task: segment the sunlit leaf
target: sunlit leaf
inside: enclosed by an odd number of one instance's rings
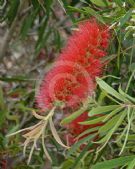
[[[104,113],[111,111],[119,107],[119,105],[110,105],[108,106],[100,106],[96,108],[94,108],[90,111],[88,115],[91,116]]]
[[[91,2],[98,6],[103,7],[105,7],[109,5],[109,2],[108,2],[104,0],[91,0]]]
[[[113,96],[119,100],[123,102],[125,99],[126,101],[125,97],[120,94],[110,86],[104,81],[102,79],[98,78],[96,78],[96,80],[99,86],[108,93]]]
[[[117,167],[124,166],[122,165],[129,164],[133,159],[134,161],[135,155],[133,155],[131,156],[120,157],[115,159],[114,159],[98,163],[93,166],[92,165],[92,169],[113,169]]]
[[[128,169],[134,169],[135,165],[135,157],[129,164],[127,168]]]

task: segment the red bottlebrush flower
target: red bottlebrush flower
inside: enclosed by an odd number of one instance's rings
[[[56,61],[52,69],[44,78],[43,82],[42,82],[38,93],[37,98],[38,107],[44,110],[51,108],[55,102],[60,101],[64,103],[65,107],[75,107],[85,99],[89,96],[91,96],[95,88],[95,77],[102,75],[102,68],[104,65],[100,60],[100,58],[104,57],[106,54],[105,50],[107,49],[108,45],[109,38],[109,34],[108,27],[101,25],[94,19],[88,21],[82,22],[79,26],[78,30],[70,37],[66,46]]]
[[[40,108],[44,109],[48,108],[48,109],[52,107],[53,102],[57,101],[61,101],[65,103],[65,106],[70,107],[77,105],[79,103],[89,95],[87,94],[91,95],[94,89],[94,84],[91,78],[85,69],[82,67],[71,62],[66,62],[60,61],[62,62],[57,62],[54,66],[54,68],[46,75],[45,79],[42,83],[42,84],[40,88],[40,95],[37,96],[38,100],[38,104]]]
[[[81,122],[88,120],[89,116],[88,117],[88,112],[85,112],[82,114],[66,126],[66,127],[68,130],[68,134],[66,135],[66,139],[69,144],[70,145],[74,144],[77,140],[76,137],[80,135],[82,133],[88,129],[93,128],[100,126],[104,125],[102,124],[104,123],[100,123],[88,125],[82,125],[78,123]],[[90,134],[92,134],[98,131],[94,131],[87,134],[88,135],[83,135],[85,136],[78,138],[81,139],[85,137]]]

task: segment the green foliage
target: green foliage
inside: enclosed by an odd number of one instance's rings
[[[103,162],[98,163],[91,168],[94,169],[100,169],[98,168],[103,169],[113,169],[114,167],[118,167],[127,165],[131,165],[131,164],[134,160],[135,156],[133,155],[134,156],[129,156],[121,157],[114,159]]]
[[[20,41],[31,45],[26,41],[31,38],[34,44],[33,54],[31,59],[36,64],[38,56],[45,50],[45,63],[42,65],[48,66],[53,55],[57,55],[63,46],[65,39],[70,33],[71,27],[76,27],[77,23],[94,16],[100,22],[104,24],[108,24],[111,30],[110,47],[108,51],[108,56],[103,60],[109,62],[106,71],[102,78],[96,78],[97,88],[94,100],[88,99],[81,109],[75,112],[62,120],[61,124],[67,124],[76,118],[86,110],[89,112],[89,120],[79,123],[82,125],[91,125],[101,123],[104,125],[88,129],[82,133],[77,137],[78,141],[69,149],[66,152],[58,143],[62,144],[51,119],[50,124],[54,139],[47,128],[46,135],[50,142],[46,141],[48,154],[53,161],[52,165],[52,169],[107,169],[120,168],[135,169],[135,163],[135,86],[135,15],[135,0],[116,0],[112,1],[108,0],[79,0],[73,1],[60,0],[56,1],[52,0],[32,0],[23,2],[18,0],[12,0],[5,5],[3,0],[0,5],[4,5],[0,9],[0,21],[4,21],[12,34],[9,40],[13,42],[14,46]],[[22,138],[20,134],[10,138],[4,136],[36,122],[36,120],[32,117],[31,112],[35,107],[35,89],[37,77],[33,79],[32,74],[33,71],[37,72],[41,70],[37,68],[33,67],[29,70],[24,69],[22,74],[9,76],[7,73],[0,77],[0,83],[2,82],[0,89],[0,160],[4,158],[8,159],[10,157],[15,169],[40,169],[50,165],[43,153],[44,147],[40,146],[40,141],[37,145],[37,150],[33,154],[31,165],[26,165],[26,159],[22,156],[22,146],[21,148]],[[64,133],[58,126],[58,131],[62,139]],[[30,148],[27,149],[26,154],[30,154]],[[10,85],[9,89],[7,89],[4,85]],[[11,43],[8,48],[13,48]],[[28,63],[33,66],[32,62]],[[96,136],[95,132],[99,133]],[[83,149],[80,148],[85,145]],[[16,35],[15,40],[13,37]]]
[[[7,21],[11,24],[15,18],[17,14],[18,9],[20,2],[17,0],[13,0],[15,1],[11,1],[10,4],[10,8],[8,10],[7,14],[5,18],[9,20]]]

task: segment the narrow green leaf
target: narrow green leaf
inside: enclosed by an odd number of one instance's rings
[[[135,74],[135,70],[134,70],[131,75],[128,81],[126,88],[125,93],[127,93],[130,86],[132,80]]]
[[[87,14],[87,12],[81,9],[75,7],[69,6],[68,5],[68,10],[72,12],[77,12],[85,14]]]
[[[94,108],[90,111],[88,115],[91,116],[104,113],[111,111],[119,107],[119,105],[110,105],[108,106],[100,106],[96,108]]]
[[[128,20],[131,16],[132,14],[132,9],[128,10],[130,11],[126,11],[128,12],[121,18],[119,22],[120,22],[120,26],[118,27],[117,31],[121,29],[120,28],[124,26],[124,25]]]
[[[118,121],[121,115],[117,114],[119,115],[116,115],[112,118],[109,120],[108,121],[108,122],[101,127],[100,126],[99,133],[104,133],[111,129],[115,126],[116,122],[117,121]]]
[[[103,0],[91,0],[92,3],[96,5],[101,7],[105,7],[109,5],[110,4],[112,4],[110,2]]]
[[[122,166],[128,164],[133,160],[134,160],[135,156],[135,155],[130,156],[120,157],[118,158],[102,162],[100,162],[96,164],[93,166],[92,165],[92,169],[114,169],[114,168]]]
[[[86,121],[82,122],[79,122],[79,124],[86,125],[90,125],[102,122],[105,118],[107,116],[101,116],[103,117],[98,117],[93,120]]]
[[[121,48],[121,43],[122,39],[121,41],[122,36],[120,32],[119,35],[116,36],[118,41],[118,46],[117,59],[117,66],[119,71],[120,65],[120,59],[122,47]],[[116,32],[116,34],[117,34],[117,33]]]
[[[21,32],[20,31],[21,38],[25,38],[34,21],[38,13],[39,9],[38,7],[35,11],[34,9],[31,14],[26,17],[22,25]]]
[[[36,44],[36,51],[37,49],[40,50],[39,46],[40,46],[40,43],[41,43],[44,36],[46,35],[47,32],[46,32],[46,29],[47,29],[47,24],[49,19],[47,15],[42,22],[43,22],[39,30],[39,35],[38,35],[38,39]],[[38,48],[39,48],[39,49]],[[38,53],[38,52],[37,53]]]
[[[119,107],[115,109],[110,113],[109,113],[103,121],[104,122],[108,121],[110,118],[119,112],[123,109],[123,107]]]
[[[94,134],[90,135],[80,140],[74,144],[71,148],[71,149],[68,150],[67,156],[69,159],[70,155],[71,155],[79,148],[80,148],[81,145],[89,141],[95,137],[96,135],[97,134]]]
[[[129,3],[134,7],[135,7],[135,1],[133,0],[128,0]]]
[[[127,115],[128,125],[126,126],[127,128],[126,134],[124,142],[122,146],[122,148],[120,152],[120,156],[124,150],[126,146],[127,140],[128,142],[128,137],[131,126],[132,118],[132,111],[130,107],[126,108],[129,109],[127,111]]]
[[[135,140],[135,134],[130,134],[128,137],[129,140]]]
[[[82,107],[80,109],[73,113],[69,116],[63,119],[61,122],[62,126],[64,124],[66,124],[74,120],[75,119],[87,110],[88,106],[88,101],[86,101]]]
[[[67,160],[63,162],[61,168],[59,169],[68,169],[73,165],[74,161],[75,160],[69,159],[67,159]]]
[[[99,14],[93,9],[89,7],[83,7],[82,9],[88,14],[92,15],[93,16],[102,23],[105,24],[105,23],[101,15]]]
[[[60,34],[58,30],[55,30],[54,33],[54,38],[55,36],[54,42],[58,51],[60,51],[62,44],[61,38]]]
[[[7,13],[7,17],[10,23],[12,23],[14,19],[16,16],[20,2],[19,0],[12,0],[14,1],[10,1],[10,5],[9,10]]]
[[[19,82],[32,81],[36,81],[36,79],[31,79],[28,77],[20,75],[20,76],[4,77],[0,77],[1,82],[2,81],[9,82]]]
[[[38,0],[32,0],[31,2],[34,8],[35,9],[41,5],[39,3]]]
[[[106,143],[102,146],[105,146],[113,134],[118,128],[121,124],[126,115],[126,110],[122,112],[117,115],[118,116],[119,116],[117,121],[116,122],[114,126],[108,133],[109,134],[104,135],[106,136],[104,137],[100,140],[95,143],[104,143],[104,142]]]
[[[68,7],[69,7],[68,1],[62,0],[58,0],[60,1],[64,4],[63,5],[64,10],[69,16],[73,23],[75,22],[75,20],[74,15],[70,12]]]
[[[130,162],[127,168],[128,169],[134,169],[135,165],[135,156],[134,158],[131,162],[131,164]]]
[[[41,37],[40,35],[38,41],[37,42],[35,51],[35,55],[38,55],[40,51],[45,45],[45,44],[47,41],[52,32],[51,28],[50,30],[46,31],[48,32],[43,32],[43,36]]]
[[[92,132],[98,131],[99,127],[98,125],[98,127],[90,128],[81,133],[80,135],[75,138],[78,139],[84,136],[85,135],[86,135]]]
[[[125,97],[120,94],[105,82],[101,79],[100,78],[96,78],[96,80],[99,86],[108,93],[113,96],[119,100],[123,102],[125,99],[126,101]]]
[[[84,148],[79,155],[75,160],[72,166],[71,165],[71,169],[75,169],[76,166],[77,168],[78,162],[84,157],[82,156],[86,155],[87,150],[90,149],[91,146],[93,145],[92,142],[89,142]]]
[[[46,0],[48,1],[44,0],[44,4],[42,5],[44,5],[46,9],[46,13],[49,17],[50,11],[51,13],[51,8],[53,1],[54,0]]]
[[[118,89],[120,94],[124,96],[126,98],[130,100],[128,101],[133,101],[131,102],[135,103],[135,98],[132,97],[126,93],[121,89],[121,87],[118,88],[120,89]]]
[[[122,8],[122,0],[114,0],[115,3],[121,8]]]

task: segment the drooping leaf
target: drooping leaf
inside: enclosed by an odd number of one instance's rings
[[[69,147],[63,144],[57,132],[53,122],[52,120],[52,116],[49,120],[51,130],[54,137],[57,142],[62,146],[66,148],[70,148]]]

